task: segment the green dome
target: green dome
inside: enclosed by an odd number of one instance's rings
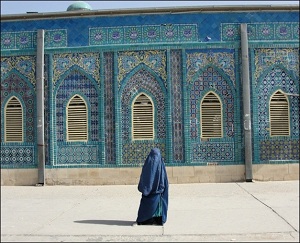
[[[84,2],[85,1],[78,1],[70,5],[67,9],[67,11],[75,11],[86,10],[90,10],[92,9],[90,5],[89,4]]]

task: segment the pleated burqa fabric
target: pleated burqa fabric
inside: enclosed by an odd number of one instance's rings
[[[156,216],[161,216],[163,225],[167,220],[168,202],[168,190],[169,184],[165,166],[159,149],[157,148],[153,148],[146,159],[143,166],[138,186],[138,190],[142,193],[142,197],[140,201],[140,204],[138,212],[137,223],[146,221]]]

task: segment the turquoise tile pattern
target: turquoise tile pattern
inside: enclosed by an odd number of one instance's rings
[[[36,87],[36,66],[37,30],[45,29],[45,120],[46,164],[47,168],[68,167],[124,167],[141,166],[152,147],[159,147],[167,165],[194,165],[205,166],[210,164],[231,165],[244,164],[244,150],[242,94],[242,71],[240,41],[240,23],[247,23],[248,31],[251,93],[253,154],[253,163],[299,163],[299,96],[294,94],[299,94],[299,21],[299,11],[244,11],[240,12],[209,12],[147,15],[141,14],[125,15],[72,17],[26,20],[1,21],[1,168],[37,168]],[[155,115],[155,140],[133,141],[131,135],[131,109],[133,100],[141,92],[145,93],[154,101]],[[200,101],[209,90],[215,92],[222,100],[224,128],[222,138],[210,139],[201,139],[200,120]],[[66,106],[71,97],[77,93],[85,100],[88,110],[89,136],[87,142],[67,142],[66,137]],[[287,93],[290,107],[290,136],[280,137],[270,137],[268,132],[269,100],[272,94],[279,89]],[[15,95],[20,99],[24,112],[24,129],[25,139],[23,143],[6,143],[4,139],[4,122],[5,106],[9,98]]]

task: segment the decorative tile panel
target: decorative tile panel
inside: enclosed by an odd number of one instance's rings
[[[94,165],[98,164],[99,156],[98,152],[98,148],[97,146],[89,145],[85,145],[79,146],[81,145],[73,146],[66,146],[59,144],[58,143],[57,155],[59,159],[55,165]]]
[[[165,86],[167,86],[166,83],[166,53],[165,51],[157,50],[151,50],[147,51],[142,51],[122,52],[118,52],[118,78],[119,86],[124,77],[136,67],[141,64],[145,64],[155,72],[165,81]]]
[[[38,165],[35,161],[35,148],[32,144],[32,146],[27,145],[23,145],[17,144],[19,145],[1,145],[1,168],[9,167],[10,168],[20,168],[35,167]]]
[[[129,143],[125,143],[122,147],[123,154],[122,155],[122,164],[131,165],[137,165],[142,166],[144,163],[148,155],[152,148],[156,147],[160,149],[162,158],[163,158],[164,162],[166,162],[166,157],[165,144],[163,143],[151,142],[143,141],[145,142],[134,141],[136,142]]]
[[[191,159],[192,163],[201,162],[223,162],[234,161],[234,144],[230,143],[208,143],[198,144],[194,143],[193,142],[191,152],[192,150],[192,157]]]
[[[60,78],[60,76],[70,69],[74,65],[79,67],[83,69],[86,73],[92,76],[96,81],[96,82],[100,83],[100,76],[99,72],[100,66],[100,62],[99,53],[66,53],[62,54],[57,54],[53,55],[53,63],[54,69],[53,67],[54,72],[53,77],[53,82],[56,83]]]
[[[165,138],[166,134],[165,109],[165,98],[164,93],[160,86],[158,82],[151,73],[144,69],[140,69],[128,80],[126,85],[123,90],[121,96],[121,112],[122,122],[121,120],[122,139],[127,142],[131,137],[130,129],[132,125],[131,124],[131,103],[133,99],[141,90],[146,91],[151,95],[155,103],[155,116],[156,130],[155,132],[157,139]]]
[[[255,88],[255,98],[257,101],[257,105],[254,109],[257,114],[257,125],[256,129],[259,138],[265,139],[269,138],[269,130],[268,132],[269,124],[269,101],[272,94],[279,88],[286,93],[299,94],[299,81],[294,80],[284,69],[274,66],[265,76],[260,79]],[[295,96],[288,96],[290,107],[290,116],[292,120],[291,126],[292,124],[291,135],[294,136],[299,136],[299,97]]]
[[[45,48],[52,48],[63,47],[67,47],[67,30],[63,29],[58,29],[56,30],[46,30],[45,33]]]
[[[228,50],[223,52],[219,52],[212,50],[208,51],[210,52],[201,52],[187,53],[187,82],[191,82],[197,72],[208,65],[213,65],[220,68],[222,70],[226,73],[233,82],[233,85],[235,85],[235,57],[232,49],[228,51]]]
[[[17,32],[2,32],[1,35],[1,50],[17,50],[36,49],[37,47],[37,31],[21,31]],[[63,29],[59,29],[57,30],[45,30],[45,48],[67,47],[67,30]]]
[[[129,26],[107,27],[89,28],[89,45],[93,46],[96,45],[119,44],[143,43],[180,42],[193,42],[198,41],[198,29],[197,24],[163,24],[159,25],[143,25]]]
[[[36,57],[34,56],[12,56],[10,57],[1,57],[1,79],[3,79],[5,74],[6,76],[10,71],[14,69],[18,71],[23,75],[31,82],[34,87],[36,83],[36,76],[35,78],[36,72]]]
[[[142,43],[142,27],[140,26],[125,26],[124,29],[125,35],[125,39],[130,43]]]
[[[263,72],[263,71],[267,69],[275,64],[283,65],[289,70],[295,73],[295,75],[299,77],[299,48],[290,48],[286,49],[286,48],[281,49],[269,48],[265,48],[261,49],[255,49],[255,75],[254,73],[255,80],[259,80],[258,79]]]
[[[61,83],[55,97],[56,109],[56,137],[58,142],[66,142],[66,109],[67,103],[74,94],[79,94],[84,97],[88,107],[89,121],[89,135],[88,137],[89,141],[99,141],[99,112],[98,107],[99,103],[98,98],[99,96],[97,87],[95,87],[94,83],[78,70],[73,70]]]
[[[189,102],[190,123],[190,135],[191,139],[196,139],[200,137],[200,101],[208,91],[213,91],[220,96],[223,106],[223,113],[224,133],[224,137],[234,137],[234,121],[235,117],[234,108],[234,94],[231,89],[230,85],[222,76],[219,72],[212,67],[208,67],[201,72],[190,86],[190,92],[189,96],[190,98]]]
[[[184,133],[183,116],[183,101],[182,88],[183,90],[182,83],[182,54],[181,50],[171,50],[171,73],[170,78],[171,76],[172,96],[172,117],[173,135],[172,133],[173,139],[173,159],[175,163],[184,163],[184,138],[183,131]]]
[[[300,152],[299,147],[299,140],[283,139],[279,139],[281,140],[264,140],[260,141],[260,160],[261,162],[280,161],[286,161],[290,160],[299,161],[299,156]]]
[[[20,76],[14,72],[11,72],[9,76],[1,82],[1,108],[4,109],[4,105],[11,96],[14,95],[18,97],[22,103],[22,106],[24,114],[24,142],[35,142],[35,115],[36,117],[35,108],[35,92],[31,86],[24,80]],[[4,128],[4,112],[1,111],[1,127]],[[4,129],[1,129],[1,141],[4,141]]]
[[[106,152],[105,154],[106,158],[105,160],[106,164],[116,164],[116,153],[115,149],[116,145],[115,134],[115,100],[114,84],[113,80],[114,76],[114,64],[113,53],[111,52],[109,53],[105,53],[104,56],[105,61],[104,65],[105,79],[104,77],[105,87],[104,99],[105,101],[105,148]]]
[[[267,22],[263,23],[247,23],[248,35],[248,40],[299,40],[299,22],[280,22],[270,23]],[[221,41],[239,41],[241,33],[240,32],[240,23],[221,23]]]

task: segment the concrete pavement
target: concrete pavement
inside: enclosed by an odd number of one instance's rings
[[[256,241],[299,242],[299,181],[291,181],[220,183],[176,184],[170,184],[168,220],[164,226],[132,226],[136,218],[141,195],[137,189],[137,185],[85,186],[1,186],[1,242],[107,242],[111,241],[118,242],[171,242],[195,242],[204,241],[227,242]]]

